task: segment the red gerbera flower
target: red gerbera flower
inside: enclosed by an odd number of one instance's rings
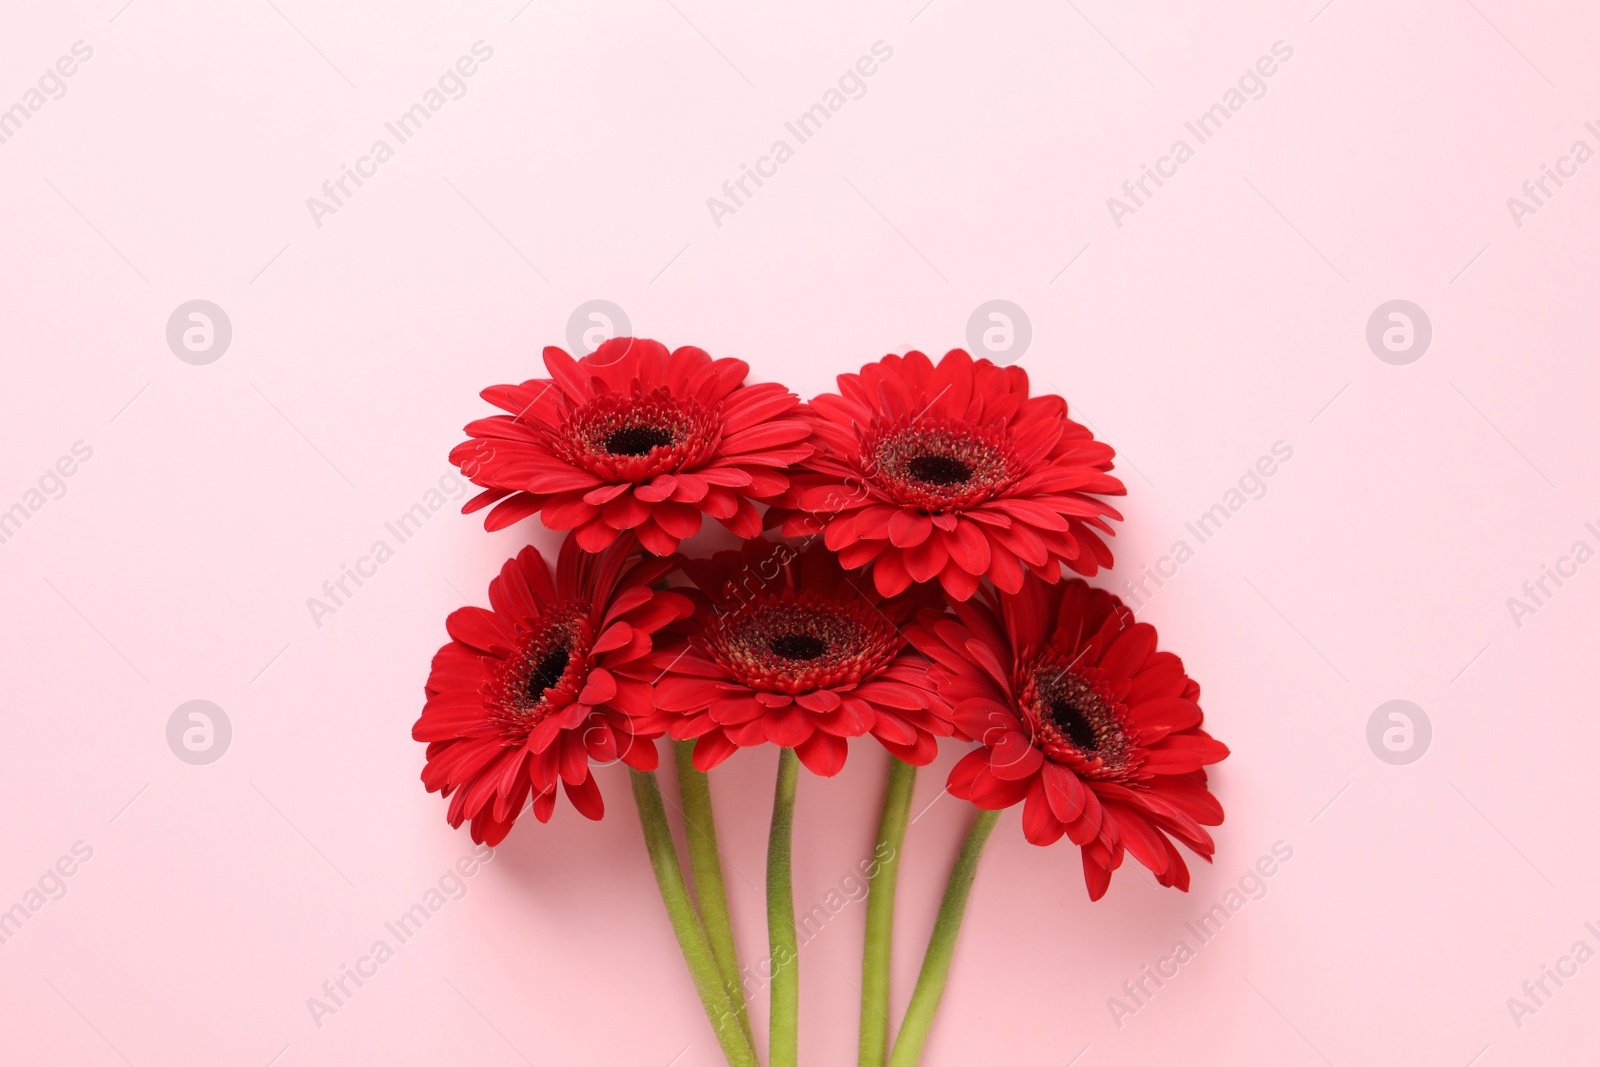
[[[844,766],[848,738],[871,732],[899,759],[921,765],[933,760],[937,737],[951,734],[948,709],[931,693],[925,659],[909,647],[898,626],[927,601],[926,593],[883,600],[856,587],[821,543],[805,548],[757,539],[706,560],[685,562],[684,570],[703,592],[683,647],[656,652],[654,660],[669,675],[655,687],[656,707],[674,714],[668,730],[677,739],[697,738],[693,763],[704,772],[717,765],[739,748],[766,743],[795,748],[800,760],[817,775],[832,776]]]
[[[488,487],[463,507],[469,513],[500,500],[486,518],[486,529],[498,530],[537,512],[552,530],[575,529],[582,548],[598,552],[630,529],[653,554],[666,555],[699,530],[704,512],[744,538],[757,535],[762,527],[753,501],[773,497],[789,487],[781,469],[810,455],[807,425],[798,413],[798,398],[776,383],[743,385],[749,368],[741,359],[713,359],[700,348],[684,347],[670,352],[657,341],[621,337],[604,343],[591,355],[576,361],[560,348],[547,347],[542,355],[552,378],[486,388],[483,398],[511,414],[480,419],[465,428],[472,439],[455,447],[450,458],[476,484]]]
[[[1033,844],[1049,845],[1065,834],[1080,847],[1090,897],[1099,900],[1126,851],[1150,869],[1161,884],[1188,890],[1189,872],[1170,835],[1209,861],[1215,845],[1203,826],[1222,823],[1222,807],[1207,790],[1205,766],[1226,758],[1229,749],[1203,731],[1198,687],[1173,653],[1158,651],[1155,628],[1136,621],[1117,597],[1076,580],[1050,587],[1030,577],[1016,595],[989,593],[954,607],[957,617],[912,628],[910,639],[936,662],[929,672],[940,694],[953,705],[957,732],[981,743],[952,769],[948,791],[987,810],[999,810],[1022,801],[1024,834]]]
[[[1061,563],[1090,576],[1113,559],[1100,533],[1111,534],[1106,518],[1121,519],[1119,512],[1093,494],[1121,495],[1125,487],[1110,473],[1114,451],[1068,417],[1066,403],[1054,394],[1030,398],[1025,371],[977,360],[957,348],[936,365],[920,352],[888,356],[838,380],[841,394],[822,394],[812,401],[818,451],[767,519],[792,537],[821,533],[848,570],[873,562],[876,588],[886,596],[937,577],[952,598],[967,599],[986,575],[1003,591],[1017,592],[1027,570],[1052,583],[1059,579]]]
[[[531,545],[507,562],[489,588],[490,608],[466,607],[453,612],[445,623],[452,640],[436,653],[426,688],[427,702],[412,737],[428,744],[422,779],[428,790],[454,796],[447,812],[452,827],[469,818],[474,841],[494,845],[503,840],[530,794],[537,818],[550,820],[558,780],[576,809],[593,820],[603,816],[603,802],[588,761],[622,761],[640,770],[653,770],[658,762],[654,739],[665,731],[665,718],[655,710],[650,685],[657,673],[647,665],[654,632],[693,613],[684,595],[650,588],[678,564],[675,558],[632,559],[637,545],[627,538],[600,555],[587,554],[570,535],[560,549],[554,580],[542,556]]]

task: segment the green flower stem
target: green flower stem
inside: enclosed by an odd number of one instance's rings
[[[745,999],[718,844],[708,778],[706,774],[696,769],[692,763],[695,741],[674,741],[680,797],[682,802],[694,894],[714,959],[720,972],[725,993],[735,1012],[747,1043],[754,1044]]]
[[[979,861],[986,843],[1001,812],[980,810],[965,839],[947,884],[915,989],[889,1062],[889,1067],[915,1067],[920,1058],[946,983],[957,939]]]
[[[793,748],[781,748],[779,758],[768,854],[767,887],[768,921],[772,973],[769,1054],[770,1067],[798,1067],[798,1013],[799,997],[798,952],[792,884],[792,823],[798,776],[798,758]]]
[[[862,970],[859,1067],[884,1067],[887,1052],[890,972],[896,885],[901,852],[906,832],[917,769],[891,755],[868,892],[865,939]]]
[[[638,808],[648,854],[668,916],[707,1016],[730,1067],[761,1067],[754,1051],[739,1027],[736,1014],[723,989],[721,978],[705,932],[696,913],[685,883],[655,775],[630,769],[632,790]]]

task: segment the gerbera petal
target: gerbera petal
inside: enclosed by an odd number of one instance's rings
[[[1230,754],[1226,746],[1202,734],[1172,734],[1161,743],[1147,752],[1144,761],[1144,769],[1151,774],[1181,774],[1201,769],[1205,765],[1218,762]]]
[[[764,718],[766,736],[769,741],[783,747],[795,747],[810,738],[815,730],[810,717],[803,708],[795,704],[791,704],[785,707],[771,709]]]
[[[877,590],[883,597],[892,597],[904,592],[911,584],[912,578],[904,564],[902,553],[898,550],[890,548],[877,557],[873,569],[873,579]]]
[[[635,528],[651,516],[652,510],[649,504],[637,496],[637,492],[620,494],[604,505],[600,513],[607,524],[619,530]]]
[[[1116,596],[1078,580],[1050,582],[1025,571],[1012,591],[1002,586],[949,605],[954,618],[922,617],[907,632],[914,647],[931,661],[926,672],[940,700],[951,706],[955,732],[984,744],[955,764],[948,786],[951,793],[991,811],[1023,801],[1024,832],[1030,841],[1045,842],[1065,837],[1082,850],[1086,881],[1092,897],[1103,896],[1112,873],[1129,853],[1153,872],[1159,884],[1186,888],[1190,877],[1173,840],[1209,859],[1216,847],[1204,827],[1222,822],[1222,807],[1206,787],[1205,767],[1227,757],[1229,749],[1203,730],[1198,684],[1186,676],[1179,658],[1158,649],[1155,629],[1137,621]],[[1011,554],[997,544],[991,566]]]
[[[1199,706],[1192,701],[1177,697],[1162,697],[1133,704],[1128,715],[1139,731],[1143,743],[1150,744],[1174,732],[1189,729],[1202,723],[1203,715]]]
[[[634,534],[645,549],[659,556],[669,555],[677,551],[679,539],[669,534],[652,520],[636,528]]]
[[[990,770],[997,778],[1012,781],[1029,778],[1036,774],[1045,761],[1041,752],[1020,732],[1004,732],[994,738],[990,754]]]
[[[617,684],[615,678],[607,671],[602,668],[594,668],[589,673],[586,684],[578,697],[580,703],[594,705],[607,704],[617,693]]]
[[[577,810],[587,818],[594,820],[602,819],[604,812],[604,805],[597,781],[591,776],[580,782],[563,781],[564,792]]]
[[[823,777],[833,777],[844,766],[848,753],[847,740],[822,731],[817,731],[806,741],[796,746],[795,751],[801,763],[813,773]]]
[[[555,384],[573,401],[581,402],[587,398],[590,387],[587,377],[582,373],[576,360],[562,349],[550,345],[543,350],[543,358]]]
[[[1040,777],[1048,803],[1058,819],[1064,823],[1074,822],[1082,815],[1084,804],[1083,797],[1084,789],[1077,776],[1059,764],[1048,762],[1044,766]]]
[[[939,578],[942,587],[951,598],[959,601],[968,599],[978,590],[981,575],[969,571],[952,559],[940,573]]]
[[[596,640],[590,651],[597,654],[610,651],[627,646],[633,637],[634,629],[627,622],[619,621],[610,625]]]
[[[903,554],[907,571],[916,582],[920,583],[930,581],[939,575],[948,561],[948,552],[942,537],[931,536],[920,544],[905,550]]]
[[[633,493],[640,499],[652,504],[667,500],[677,489],[677,479],[671,474],[661,474],[646,484],[636,486]]]
[[[908,510],[897,510],[886,525],[889,538],[894,545],[904,548],[922,544],[930,535],[933,528],[931,519],[926,515]]]
[[[1121,841],[1126,849],[1136,859],[1158,876],[1166,873],[1168,856],[1165,841],[1159,831],[1147,821],[1145,817],[1132,807],[1118,803],[1108,803],[1105,808],[1122,832]]]
[[[1021,563],[1011,551],[998,543],[991,541],[991,558],[990,567],[987,575],[1002,593],[1016,594],[1021,590],[1025,573]]]
[[[1054,843],[1064,835],[1066,827],[1053,811],[1045,796],[1045,786],[1042,779],[1036,778],[1029,790],[1023,808],[1022,824],[1025,836],[1030,843],[1041,846],[1047,846]]]
[[[522,487],[532,493],[551,494],[575,490],[586,492],[602,482],[596,474],[561,464],[530,476]]]
[[[727,725],[737,725],[761,718],[769,709],[752,695],[748,690],[733,690],[726,695],[715,700],[710,704],[709,713],[714,721]]]
[[[980,576],[987,572],[990,562],[989,538],[981,527],[966,519],[958,519],[954,531],[943,539],[951,560],[967,573],[974,576]]]
[[[1057,396],[1030,397],[1027,374],[1018,367],[1000,367],[956,349],[934,364],[919,352],[888,356],[838,378],[838,392],[816,396],[809,406],[818,454],[803,462],[796,489],[778,500],[775,522],[792,535],[822,532],[834,548],[854,550],[846,567],[861,567],[875,552],[857,545],[884,540],[907,552],[935,537],[956,566],[952,572],[927,553],[905,562],[915,579],[936,578],[958,600],[972,596],[977,589],[957,575],[988,576],[1005,592],[1015,592],[1029,570],[1049,583],[1063,563],[1083,572],[1109,565],[1110,552],[1089,529],[1111,532],[1104,520],[1119,517],[1100,497],[1126,491],[1109,473],[1115,452],[1067,416],[1067,405]],[[816,522],[809,532],[796,518],[802,514]],[[851,518],[859,509],[873,516],[865,521]],[[882,590],[897,588],[897,572]]]
[[[519,492],[512,495],[495,506],[485,518],[485,529],[491,532],[506,528],[538,512],[542,506],[540,498],[526,493]]]
[[[695,768],[703,772],[708,772],[725,760],[737,750],[738,746],[732,743],[720,729],[699,737],[695,744],[692,761]]]
[[[574,530],[574,536],[577,543],[585,552],[596,553],[602,551],[616,541],[619,534],[617,529],[607,524],[602,518],[597,517]]]
[[[734,456],[742,453],[759,451],[804,440],[810,435],[810,430],[805,423],[798,420],[778,420],[735,432],[723,438],[721,448],[725,455]]]
[[[614,732],[607,727],[597,726],[584,732],[582,739],[589,758],[602,764],[614,762],[619,759],[620,751]]]
[[[582,551],[576,532],[563,541],[555,575],[531,546],[507,563],[489,586],[490,609],[471,607],[454,612],[446,624],[452,639],[435,657],[426,688],[427,702],[412,734],[427,744],[424,785],[451,797],[446,816],[453,826],[471,818],[475,838],[503,838],[531,792],[536,818],[549,818],[560,781],[574,804],[593,819],[603,811],[588,762],[624,760],[639,768],[655,766],[653,738],[665,730],[669,720],[654,708],[648,681],[617,678],[637,635],[649,640],[625,620],[599,625],[616,607],[647,616],[659,600],[668,619],[679,618],[687,602],[681,594],[650,588],[674,563],[639,558],[632,543],[612,545],[595,557]]]
[[[813,692],[796,695],[796,703],[806,710],[817,712],[829,712],[839,708],[841,701],[837,693],[827,689],[821,689]]]
[[[1091,901],[1097,901],[1103,897],[1109,885],[1112,869],[1102,860],[1086,849],[1082,853],[1082,862],[1086,886]]]
[[[1113,643],[1101,659],[1100,665],[1113,682],[1120,682],[1131,677],[1142,668],[1149,654],[1154,651],[1157,639],[1154,627],[1144,623],[1137,623],[1127,628]]]
[[[590,504],[598,506],[603,505],[620,495],[630,491],[633,487],[626,483],[604,485],[590,490],[583,495],[583,499]]]

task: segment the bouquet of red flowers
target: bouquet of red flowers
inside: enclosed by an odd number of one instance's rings
[[[1205,768],[1229,753],[1203,729],[1198,684],[1118,598],[1085,582],[1110,565],[1114,451],[1071,417],[1062,397],[1030,394],[1026,372],[951,350],[936,364],[920,352],[883,357],[806,403],[778,383],[748,384],[745,362],[641,339],[614,339],[580,360],[553,346],[543,353],[550,377],[488,388],[481,395],[505,413],[474,421],[450,458],[483,491],[466,504],[494,531],[535,515],[550,529],[567,532],[553,567],[531,545],[507,562],[488,588],[489,608],[460,608],[445,623],[451,640],[435,656],[414,738],[427,744],[423,784],[449,798],[448,822],[497,845],[525,809],[547,822],[561,793],[591,820],[605,811],[593,764],[626,762],[656,880],[699,996],[730,1067],[757,1066],[716,841],[707,774],[741,747],[780,747],[768,856],[767,901],[772,963],[769,1064],[796,1065],[799,967],[790,865],[794,804],[800,769],[828,778],[844,766],[852,738],[872,737],[892,755],[869,890],[862,991],[860,1064],[899,1067],[917,1063],[938,1006],[980,855],[1001,811],[1020,803],[1026,840],[1044,846],[1066,837],[1079,848],[1090,899],[1099,899],[1128,854],[1166,885],[1188,890],[1189,871],[1175,841],[1209,862],[1223,809],[1207,788]],[[947,790],[976,810],[950,879],[905,1018],[889,1049],[889,954],[896,880],[916,769],[932,762],[941,739],[970,749],[951,770]],[[689,891],[655,776],[660,738],[673,741],[688,844]],[[701,558],[680,551],[711,516],[743,543]]]

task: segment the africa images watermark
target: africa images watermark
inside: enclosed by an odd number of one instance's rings
[[[729,575],[721,589],[722,602],[714,608],[719,618],[726,617],[765,596],[783,581],[784,567],[804,553],[815,542],[824,538],[829,523],[845,508],[856,505],[870,496],[867,480],[878,467],[875,458],[865,464],[859,477],[852,475],[843,476],[838,488],[828,491],[822,510],[804,516],[804,528],[773,544],[768,554],[746,565],[735,575]]]
[[[69,853],[61,856],[22,894],[19,901],[0,913],[0,944],[8,943],[19,934],[26,923],[49,903],[63,899],[68,893],[68,882],[94,854],[93,848],[82,839],[71,844]]]
[[[470,55],[462,55],[423,93],[419,102],[413,104],[383,126],[394,142],[379,137],[369,147],[367,154],[358,157],[353,166],[341,163],[339,175],[324,182],[322,188],[323,199],[313,195],[305,201],[312,220],[318,230],[322,227],[324,217],[335,214],[349,202],[366,181],[377,175],[379,166],[394,158],[397,147],[405,144],[421,131],[424,125],[449,102],[463,98],[468,92],[467,79],[475,75],[480,65],[494,57],[493,48],[480,39],[471,45]]]
[[[62,55],[38,77],[36,84],[25,91],[18,102],[0,111],[0,144],[5,144],[17,135],[25,123],[44,108],[48,102],[61,100],[68,92],[68,81],[78,70],[81,63],[87,63],[94,55],[93,48],[80,39],[71,45],[70,54]]]
[[[1567,153],[1557,158],[1554,164],[1544,163],[1538,176],[1524,182],[1521,191],[1523,195],[1507,197],[1506,205],[1512,221],[1517,229],[1521,229],[1527,219],[1543,208],[1569,180],[1578,176],[1580,167],[1596,157],[1596,149],[1587,141],[1581,138],[1573,142]],[[1583,127],[1600,144],[1600,128],[1595,121],[1587,121]]]
[[[469,889],[467,881],[492,860],[494,851],[490,845],[478,844],[449,868],[422,894],[421,898],[393,920],[383,923],[388,937],[380,937],[351,966],[341,963],[334,977],[323,982],[320,993],[306,998],[306,1007],[316,1028],[321,1030],[327,1017],[336,1014],[346,1006],[366,983],[377,976],[380,967],[394,958],[398,949],[413,939],[426,923],[449,903],[464,899]]]
[[[1294,455],[1293,447],[1280,439],[1237,479],[1236,485],[1227,489],[1217,501],[1193,520],[1184,524],[1184,529],[1191,536],[1178,538],[1169,550],[1152,564],[1141,565],[1139,576],[1124,578],[1122,596],[1132,610],[1140,611],[1167,582],[1176,577],[1181,567],[1194,558],[1199,548],[1216,536],[1227,522],[1252,502],[1262,500],[1270,490],[1268,482]]]
[[[1229,119],[1242,110],[1249,101],[1262,99],[1268,92],[1267,80],[1278,72],[1280,64],[1288,62],[1294,55],[1294,49],[1281,39],[1272,44],[1269,54],[1261,56],[1222,95],[1221,99],[1183,126],[1194,142],[1193,146],[1185,136],[1175,140],[1166,154],[1158,157],[1153,165],[1141,164],[1140,174],[1122,184],[1123,198],[1109,197],[1106,203],[1112,223],[1120,229],[1126,216],[1136,214],[1168,180],[1177,176],[1180,167],[1195,157],[1197,147],[1206,143],[1218,134]]]
[[[323,581],[321,595],[308,597],[306,603],[312,622],[320,630],[326,617],[336,614],[351,601],[367,581],[377,576],[380,567],[394,557],[398,548],[412,539],[429,519],[443,509],[447,503],[460,500],[466,493],[466,483],[453,471],[439,477],[436,487],[429,487],[419,500],[391,521],[384,522],[384,530],[394,541],[393,546],[387,537],[375,540],[366,553],[356,558],[353,564],[341,563],[338,576]]]
[[[872,856],[859,861],[853,870],[848,871],[824,894],[823,899],[808,910],[797,915],[797,948],[809,944],[841,913],[851,904],[860,902],[869,896],[871,882],[883,864],[894,858],[896,851],[888,842],[879,842]],[[777,957],[769,955],[754,965],[740,964],[740,983],[747,999],[751,999],[769,984],[777,970],[793,965],[795,960],[784,945],[777,948]]]
[[[42,473],[35,485],[24,491],[18,501],[0,511],[0,544],[7,543],[16,536],[27,522],[50,502],[62,499],[68,492],[68,480],[94,455],[93,447],[79,439],[71,446],[69,454],[64,454]]]
[[[724,182],[721,191],[725,199],[714,196],[707,198],[706,205],[716,227],[721,229],[724,217],[736,214],[768,180],[776,176],[780,167],[794,157],[797,148],[813,138],[831,118],[842,110],[849,101],[862,99],[868,91],[867,80],[895,55],[892,47],[880,39],[871,45],[870,53],[861,56],[837,78],[836,87],[828,88],[817,103],[813,104],[795,119],[784,123],[787,136],[776,139],[765,154],[757,158],[754,165],[742,164],[740,175]]]
[[[1226,924],[1250,903],[1264,898],[1269,890],[1268,882],[1294,855],[1294,848],[1282,839],[1272,844],[1268,854],[1262,855],[1223,895],[1221,899],[1195,921],[1183,924],[1188,936],[1175,941],[1168,953],[1151,964],[1144,965],[1137,976],[1123,983],[1123,995],[1108,997],[1107,1008],[1118,1029],[1124,1027],[1126,1018],[1143,1010],[1160,990],[1179,975],[1181,967],[1196,958],[1199,950],[1216,938]]]
[[[1580,968],[1595,957],[1596,951],[1586,939],[1576,940],[1567,953],[1557,958],[1553,965],[1542,964],[1537,977],[1524,982],[1521,989],[1522,996],[1507,997],[1506,1005],[1512,1020],[1520,1031],[1526,1024],[1526,1017],[1534,1015],[1547,1006],[1568,981],[1578,976]],[[1600,941],[1600,928],[1593,920],[1584,924],[1585,932]]]
[[[1524,582],[1521,590],[1523,597],[1514,596],[1507,598],[1507,607],[1515,627],[1520,630],[1524,624],[1524,618],[1535,614],[1544,607],[1567,582],[1578,576],[1580,567],[1596,557],[1596,550],[1586,539],[1578,538],[1566,553],[1556,558],[1554,565],[1542,564],[1539,575]],[[1584,530],[1600,545],[1600,527],[1593,521],[1585,523]]]

